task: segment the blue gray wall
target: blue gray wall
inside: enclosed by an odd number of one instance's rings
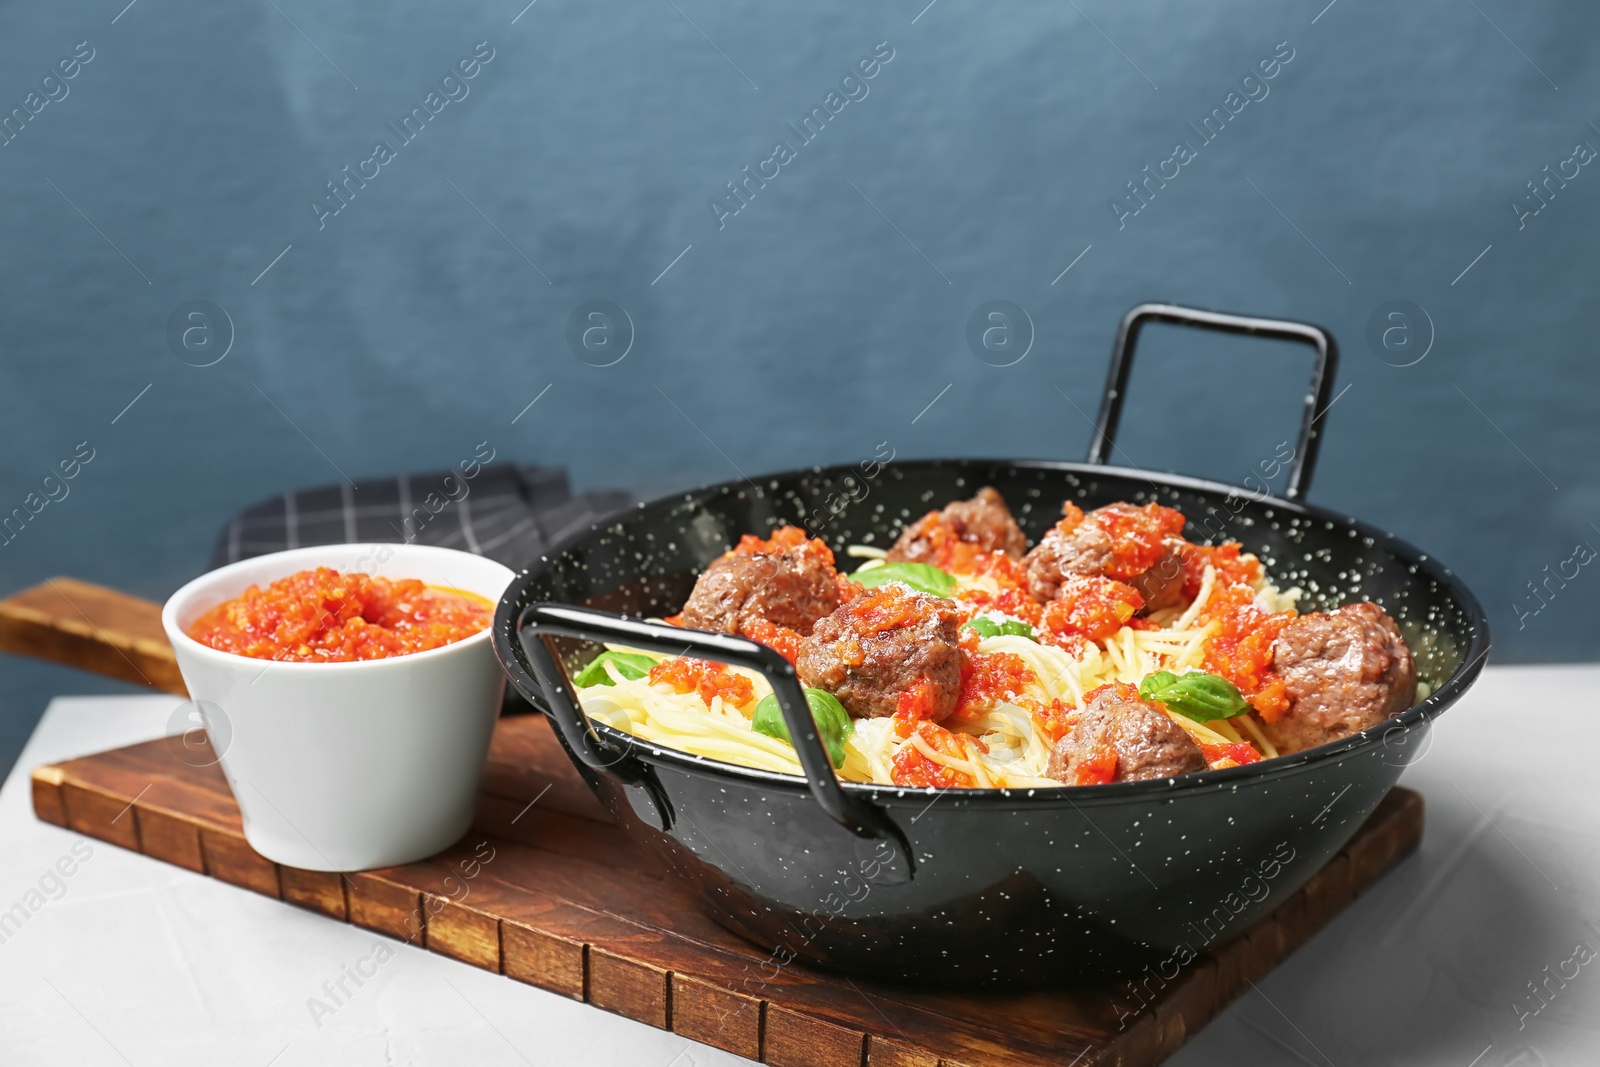
[[[0,435],[0,512],[20,505],[84,441],[94,457],[0,552],[0,587],[67,572],[159,599],[202,566],[220,523],[241,505],[292,486],[453,464],[486,439],[505,457],[568,465],[579,488],[624,486],[645,492],[803,463],[860,460],[886,440],[900,453],[1081,457],[1116,318],[1149,298],[1316,321],[1334,330],[1346,352],[1312,499],[1390,527],[1458,567],[1491,609],[1498,661],[1588,659],[1600,652],[1600,580],[1585,568],[1536,602],[1527,587],[1571,562],[1580,541],[1600,546],[1592,253],[1600,170],[1585,159],[1599,144],[1598,9],[1574,3],[1336,0],[1109,3],[957,0],[761,5],[709,0],[361,5],[66,2],[0,8],[0,111],[14,116],[0,153]],[[1154,332],[1130,402],[1125,448],[1131,462],[1238,480],[1291,433],[1308,364],[1300,352]],[[8,659],[0,758],[28,729],[49,695],[100,684]],[[1035,336],[1021,362],[975,356],[965,337],[973,309],[995,298],[1024,308]],[[568,345],[573,311],[596,299],[625,308],[634,338],[621,363]],[[235,337],[220,363],[198,350],[168,341],[173,311],[197,299],[225,308]],[[1400,299],[1415,306],[1383,343],[1368,344],[1369,320]],[[719,210],[711,205],[745,169],[770,176]],[[808,142],[791,127],[817,107],[828,120]],[[416,108],[427,120],[408,142],[393,127]],[[364,173],[334,200],[324,183]],[[1209,144],[1192,126],[1217,110]],[[1526,188],[1556,172],[1539,201]]]

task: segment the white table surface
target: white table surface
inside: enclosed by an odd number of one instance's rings
[[[1600,954],[1586,965],[1574,961],[1600,949],[1600,774],[1588,751],[1600,725],[1600,667],[1489,668],[1476,688],[1436,726],[1431,746],[1403,780],[1428,800],[1423,848],[1177,1053],[1175,1067],[1248,1065],[1504,1067],[1600,1063]],[[306,1002],[383,940],[377,935],[105,844],[88,840],[92,854],[0,949],[0,1065],[340,1065],[503,1064],[707,1067],[748,1061],[433,954],[385,940],[395,954],[334,1014],[315,1021]],[[0,913],[22,900],[82,837],[34,819],[27,779],[31,767],[161,735],[176,697],[61,698],[53,702],[0,793]],[[1548,979],[1543,1007],[1528,984]]]

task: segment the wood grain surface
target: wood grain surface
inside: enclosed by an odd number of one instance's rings
[[[186,689],[161,624],[161,606],[105,587],[57,576],[0,601],[0,650],[61,663],[168,692],[186,695]]]
[[[503,719],[497,728],[474,826],[459,844],[426,862],[342,876],[275,865],[248,848],[233,799],[217,766],[193,767],[171,740],[159,740],[39,768],[31,774],[35,813],[45,821],[418,946],[752,1059],[783,1067],[1040,1067],[1065,1064],[1151,1065],[1161,1062],[1244,989],[1265,975],[1421,842],[1423,807],[1419,794],[1396,788],[1344,850],[1295,895],[1246,933],[1202,955],[1140,1007],[1112,989],[1091,987],[1032,994],[925,992],[824,975],[793,964],[774,973],[770,958],[718,927],[622,833],[572,769],[542,715]]]

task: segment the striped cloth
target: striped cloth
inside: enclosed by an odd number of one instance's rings
[[[492,558],[516,571],[563,538],[636,503],[629,492],[609,491],[572,495],[564,469],[499,463],[483,466],[468,480],[457,471],[403,475],[386,479],[367,479],[354,488],[347,483],[290,492],[250,506],[229,522],[220,535],[210,563],[213,568],[240,560],[290,548],[339,543],[416,543],[456,548]]]

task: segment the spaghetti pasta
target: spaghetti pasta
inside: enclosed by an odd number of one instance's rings
[[[1258,560],[1233,543],[1213,548],[1181,540],[1182,515],[1158,506],[1111,505],[1087,516],[1068,502],[1063,521],[1022,561],[1018,545],[1026,545],[996,493],[988,490],[908,526],[894,550],[848,545],[842,555],[861,561],[848,581],[834,572],[832,551],[795,528],[780,528],[767,541],[749,535],[707,571],[682,615],[667,622],[743,633],[796,660],[812,638],[792,628],[805,620],[773,624],[766,613],[794,608],[780,599],[786,586],[841,617],[861,604],[867,641],[879,625],[900,627],[919,604],[941,603],[944,622],[897,647],[914,660],[925,642],[954,641],[934,634],[959,622],[960,693],[932,712],[927,678],[903,680],[885,698],[880,687],[868,691],[872,704],[843,688],[824,695],[851,704],[834,752],[838,776],[848,781],[914,786],[1032,789],[1113,778],[1065,779],[1060,748],[1100,689],[1113,689],[1170,717],[1196,765],[1223,768],[1279,756],[1270,725],[1284,712],[1284,683],[1273,671],[1273,640],[1294,617],[1301,590],[1274,586]],[[627,660],[607,659],[577,692],[588,717],[657,745],[712,760],[794,776],[803,772],[785,729],[755,725],[756,707],[772,690],[765,678],[752,671],[615,647]],[[843,679],[864,654],[844,623],[829,623]],[[1085,573],[1071,551],[1099,551],[1100,571]],[[1095,523],[1087,550],[1059,544]],[[1160,680],[1161,701],[1150,697],[1144,687]],[[997,502],[1005,523],[981,512]],[[706,585],[722,563],[732,575]]]
[[[969,721],[945,727],[953,733],[988,745],[988,753],[961,741],[966,753],[959,757],[934,748],[916,732],[908,738],[897,736],[890,719],[860,720],[845,745],[846,760],[837,772],[844,780],[894,785],[893,758],[906,743],[929,761],[974,779],[979,787],[1034,788],[1064,784],[1047,776],[1053,738],[1040,724],[1036,709],[1058,701],[1067,709],[1082,708],[1086,693],[1115,681],[1134,684],[1158,670],[1197,670],[1218,627],[1213,621],[1195,626],[1215,578],[1208,566],[1200,597],[1167,628],[1152,630],[1124,626],[1103,641],[1086,643],[1078,654],[1016,634],[983,638],[975,647],[979,655],[1009,654],[1024,662],[1030,679],[1023,691],[997,701]],[[611,684],[580,689],[581,706],[593,718],[661,746],[737,765],[796,775],[803,773],[791,744],[750,730],[755,704],[772,689],[762,676],[736,667],[728,669],[750,679],[756,696],[738,708],[718,697],[709,707],[697,693],[676,693],[664,684],[622,677],[608,665]],[[1247,715],[1206,725],[1180,716],[1173,716],[1201,745],[1251,744],[1266,758],[1278,755]],[[975,588],[993,593],[993,583],[968,582],[959,575],[956,597]],[[1257,591],[1262,598],[1276,604],[1283,595],[1264,579]],[[619,646],[607,647],[660,661],[670,658]]]

